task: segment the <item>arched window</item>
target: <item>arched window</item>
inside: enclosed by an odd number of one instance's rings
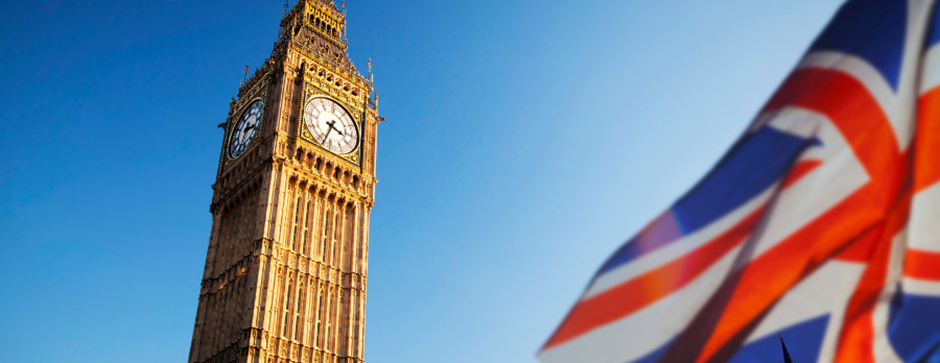
[[[304,293],[304,285],[300,284],[295,305],[293,307],[294,321],[293,323],[292,340],[297,340],[302,338],[301,327],[301,315],[300,313],[302,310],[305,294]]]
[[[298,195],[295,200],[294,216],[293,220],[292,231],[292,243],[291,248],[293,251],[297,251],[297,244],[299,237],[299,230],[300,226],[299,223],[300,213],[301,197]]]
[[[331,341],[332,327],[332,322],[336,320],[335,311],[336,300],[331,288],[327,301],[328,310],[326,313],[327,322],[326,324],[326,328],[324,332],[324,349],[333,350],[335,348],[332,339]]]
[[[286,294],[283,300],[282,328],[281,335],[286,338],[287,334],[287,329],[290,321],[289,316],[289,308],[292,301],[291,297],[292,289],[292,284],[289,280],[287,284]]]
[[[320,289],[318,303],[316,307],[315,320],[315,326],[313,343],[315,346],[324,347],[319,343],[319,338],[322,334],[321,333],[321,318],[324,307],[325,309],[324,301],[324,297],[323,288],[322,285]]]
[[[328,209],[325,215],[323,227],[323,232],[320,257],[322,262],[327,262],[327,255],[326,257],[328,243],[330,242],[331,238],[332,222],[331,224],[332,215],[332,211]]]
[[[307,200],[306,206],[304,214],[302,234],[301,239],[301,247],[299,252],[304,255],[308,254],[307,253],[306,249],[308,237],[309,223],[312,200]]]

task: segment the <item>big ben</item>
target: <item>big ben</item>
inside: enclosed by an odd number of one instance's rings
[[[225,131],[210,210],[213,220],[188,362],[286,362],[363,363],[363,352],[370,212],[374,204],[376,133],[380,121],[371,78],[360,74],[347,56],[345,12],[329,0],[300,0],[282,17],[280,33],[269,58],[240,87],[236,98],[232,99],[226,122],[220,125]]]

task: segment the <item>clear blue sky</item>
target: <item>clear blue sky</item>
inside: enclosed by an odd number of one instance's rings
[[[604,258],[693,184],[720,157],[792,67],[838,6],[838,0],[690,0],[348,1],[350,55],[361,70],[372,57],[381,115],[388,119],[379,129],[377,204],[372,219],[366,350],[368,363],[534,362],[534,352],[553,330]],[[0,4],[0,230],[4,257],[0,267],[0,348],[8,362],[184,362],[187,358],[211,223],[208,210],[222,137],[220,128],[246,63],[256,66],[270,53],[283,5],[276,1],[129,1],[104,2],[7,1]]]

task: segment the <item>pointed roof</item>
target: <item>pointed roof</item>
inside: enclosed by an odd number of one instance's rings
[[[342,15],[342,11],[338,8],[333,0],[307,0],[308,2],[320,5],[326,6],[330,9],[336,12],[337,14]]]

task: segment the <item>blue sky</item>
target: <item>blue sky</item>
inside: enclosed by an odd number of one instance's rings
[[[731,144],[839,6],[836,0],[709,1],[651,0],[613,1],[374,1],[348,1],[349,54],[361,70],[372,57],[380,114],[388,119],[379,128],[377,204],[372,215],[366,358],[369,362],[529,362],[608,254],[697,181]],[[0,10],[0,156],[0,231],[6,256],[0,270],[0,346],[10,362],[167,362],[187,359],[211,220],[208,210],[223,132],[215,126],[223,122],[246,63],[256,66],[266,58],[275,39],[283,4],[275,1],[3,2]]]

